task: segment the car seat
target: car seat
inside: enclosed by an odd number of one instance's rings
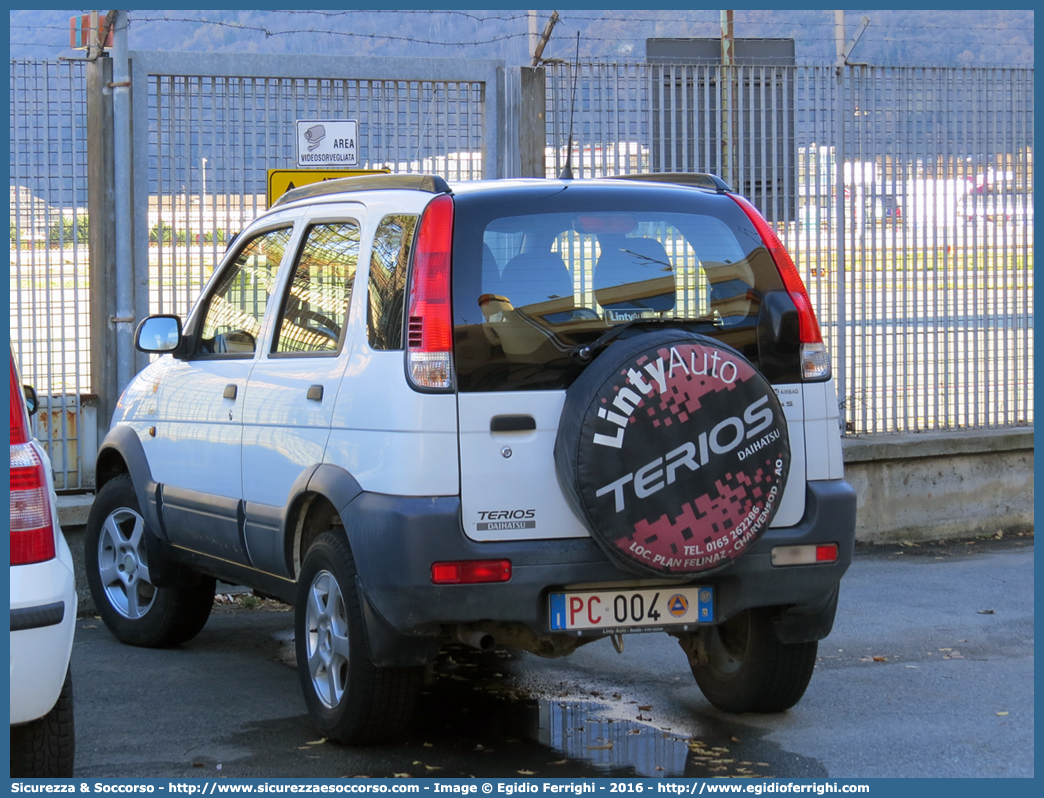
[[[554,299],[574,296],[573,279],[561,256],[549,251],[547,252],[528,252],[517,255],[507,263],[501,275],[501,294],[510,300],[513,307],[517,308],[532,304],[547,302]]]

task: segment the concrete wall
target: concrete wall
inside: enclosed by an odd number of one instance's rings
[[[869,542],[888,542],[930,540],[1022,531],[1033,528],[1033,427],[1029,427],[843,439],[846,477],[858,493],[857,540]]]

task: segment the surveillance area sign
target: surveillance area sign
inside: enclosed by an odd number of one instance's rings
[[[351,167],[358,165],[358,122],[354,120],[297,120],[298,165],[312,167]]]

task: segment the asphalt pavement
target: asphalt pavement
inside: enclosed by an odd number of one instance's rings
[[[309,724],[292,655],[293,613],[275,602],[221,604],[197,639],[175,650],[136,649],[118,644],[95,617],[84,617],[78,625],[73,657],[77,742],[75,777],[507,777],[646,776],[887,777],[1033,777],[1033,538],[862,548],[843,581],[835,631],[820,644],[818,664],[805,698],[788,713],[732,717],[716,710],[702,697],[674,640],[662,634],[626,636],[622,655],[605,639],[555,661],[498,649],[488,654],[457,647],[444,652],[432,673],[413,728],[402,741],[382,747],[346,748],[323,740]]]

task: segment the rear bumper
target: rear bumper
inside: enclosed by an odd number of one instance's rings
[[[59,535],[59,549],[57,558],[37,564],[10,567],[10,725],[33,721],[47,714],[56,703],[64,683],[70,659],[77,611],[77,599],[71,555],[63,536]]]
[[[344,510],[344,519],[357,565],[360,585],[368,603],[371,630],[382,628],[392,635],[436,637],[443,626],[487,622],[521,623],[537,634],[549,634],[548,593],[564,588],[581,586],[632,587],[681,583],[644,579],[616,568],[591,539],[478,543],[465,537],[459,519],[459,501],[455,498],[409,498],[363,493]],[[724,570],[685,584],[710,585],[716,588],[715,614],[719,622],[749,607],[785,605],[819,605],[833,593],[852,560],[855,533],[856,499],[854,488],[842,480],[808,482],[804,519],[793,527],[770,529],[748,552]],[[433,586],[430,576],[432,562],[473,559],[506,559],[512,561],[512,578],[506,583]],[[839,560],[831,564],[781,567],[771,565],[771,549],[779,545],[837,543]]]

